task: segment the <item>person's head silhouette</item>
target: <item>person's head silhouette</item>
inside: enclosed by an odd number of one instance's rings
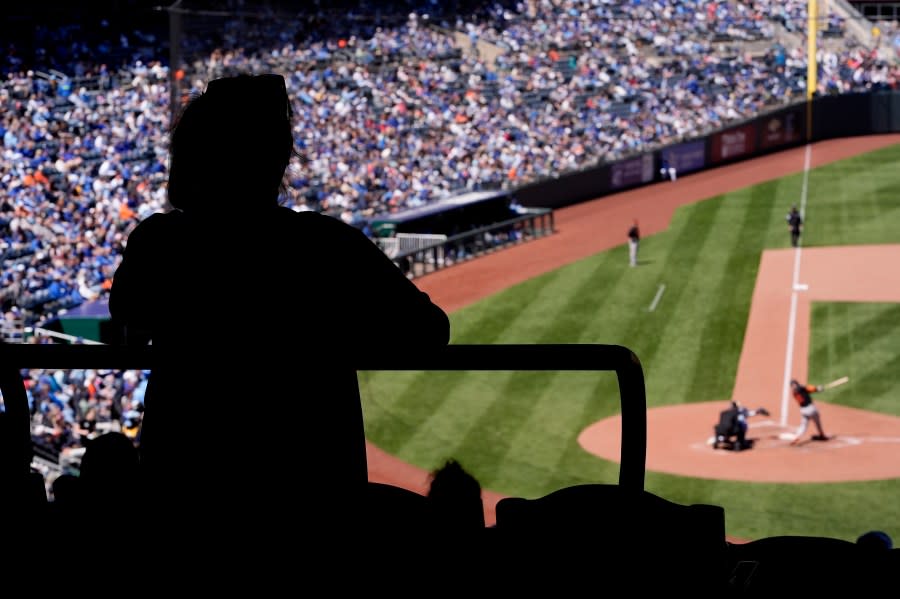
[[[168,198],[172,206],[185,212],[229,213],[239,208],[241,213],[254,209],[276,205],[286,169],[294,150],[292,131],[293,113],[283,77],[276,74],[240,75],[210,81],[205,92],[190,100],[175,123],[171,135]]]

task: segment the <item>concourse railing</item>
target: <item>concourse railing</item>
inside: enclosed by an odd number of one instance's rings
[[[615,345],[591,344],[492,344],[478,345],[452,344],[437,351],[363,356],[352,359],[360,371],[615,371],[619,387],[622,421],[619,486],[628,491],[642,491],[644,486],[647,426],[645,384],[642,367],[636,355],[626,347]],[[158,359],[151,346],[77,345],[51,344],[0,344],[0,391],[3,395],[7,420],[18,439],[7,439],[2,450],[15,451],[20,444],[22,465],[26,472],[30,462],[30,416],[21,371],[25,369],[131,369],[152,370]]]

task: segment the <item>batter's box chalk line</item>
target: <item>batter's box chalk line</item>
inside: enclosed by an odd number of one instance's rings
[[[815,441],[808,439],[798,447],[809,449],[811,442],[817,447],[833,450],[873,443],[882,444],[900,444],[900,436],[877,436],[865,437],[836,435],[825,441]],[[690,443],[690,449],[706,451],[715,444],[715,436],[711,436],[703,443]],[[769,438],[767,444],[765,438],[755,438],[756,449],[771,449],[781,445],[771,443],[775,439]],[[778,440],[791,441],[797,439],[794,433],[784,432],[777,435]],[[721,451],[716,454],[728,455],[735,452]],[[773,426],[782,427],[773,423]]]

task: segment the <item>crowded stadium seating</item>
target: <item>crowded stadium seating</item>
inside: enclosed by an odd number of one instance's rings
[[[798,1],[700,4],[691,0],[659,1],[660,22],[654,21],[647,4],[569,1],[518,6],[511,3],[380,3],[374,15],[367,4],[341,3],[342,20],[326,9],[292,12],[274,2],[247,17],[247,10],[210,18],[193,2],[183,16],[184,36],[216,28],[215,48],[206,40],[188,38],[178,70],[182,96],[201,91],[207,79],[236,71],[285,71],[297,111],[296,140],[304,159],[293,168],[284,202],[298,210],[320,210],[365,229],[376,216],[418,206],[465,191],[515,186],[670,142],[747,117],[802,96],[806,69],[802,40],[805,5]],[[16,306],[33,323],[105,293],[128,232],[141,218],[165,208],[166,129],[171,109],[164,22],[147,18],[146,26],[115,29],[116,20],[93,20],[37,26],[31,57],[10,47],[3,58],[0,100],[7,108],[0,126],[5,158],[0,175],[0,228],[3,244],[3,312]],[[822,54],[821,94],[896,86],[894,68],[877,53],[855,45],[848,35],[844,49]],[[497,50],[490,60],[465,48],[487,43]],[[829,14],[829,31],[842,31],[841,20]],[[743,52],[757,41],[769,45],[765,52]],[[795,36],[793,47],[784,47],[785,32]]]

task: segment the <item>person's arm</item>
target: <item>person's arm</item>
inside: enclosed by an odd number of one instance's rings
[[[382,329],[385,334],[379,336],[381,342],[393,345],[434,348],[446,345],[450,338],[449,318],[442,308],[433,303],[428,295],[420,290],[375,243],[359,230],[336,219],[323,216],[332,228],[332,237],[345,248],[345,254],[351,257],[352,263],[347,265],[347,275],[360,293],[360,306],[370,318],[373,326]]]
[[[124,329],[126,337],[125,342],[130,345],[146,344],[150,340],[151,316],[153,310],[151,272],[152,266],[151,245],[158,223],[158,215],[153,215],[139,224],[129,235],[121,263],[115,272],[109,298],[109,309],[112,320]]]

